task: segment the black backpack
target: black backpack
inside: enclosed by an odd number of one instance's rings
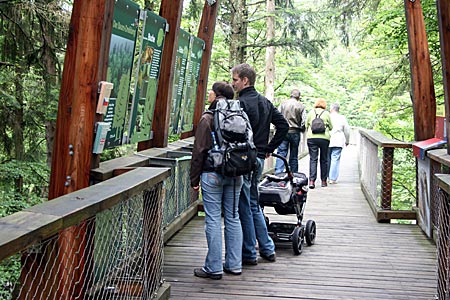
[[[325,124],[323,120],[321,117],[322,113],[326,110],[324,110],[319,114],[318,115],[314,109],[315,114],[315,118],[312,120],[311,125],[311,129],[313,134],[318,134],[325,133],[326,127],[325,129]]]
[[[217,172],[229,177],[233,177],[247,174],[256,169],[257,161],[257,150],[253,142],[253,132],[247,114],[242,110],[239,100],[218,99],[216,108],[208,113],[213,113],[213,124],[214,130],[211,134],[213,139],[213,146],[208,155],[212,165],[214,166]]]

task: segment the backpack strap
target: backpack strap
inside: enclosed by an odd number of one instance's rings
[[[323,111],[319,114],[318,118],[319,116],[319,119],[325,110],[321,110]]]

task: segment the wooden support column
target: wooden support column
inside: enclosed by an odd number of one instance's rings
[[[411,76],[412,92],[412,98],[414,113],[414,120],[415,140],[419,141],[428,139],[434,137],[435,131],[436,109],[436,102],[430,57],[424,22],[423,13],[420,0],[404,0],[406,15],[408,38]]]
[[[211,59],[212,49],[215,31],[218,9],[220,5],[220,1],[219,0],[210,6],[206,0],[204,5],[201,22],[199,27],[198,36],[201,39],[205,41],[205,49],[203,53],[197,90],[196,100],[193,121],[193,130],[189,132],[182,134],[182,138],[190,137],[194,135],[198,123],[204,110],[206,93],[207,89],[209,71]]]
[[[169,27],[169,31],[166,36],[165,39],[161,64],[160,75],[156,99],[152,129],[154,133],[153,139],[148,141],[143,141],[138,143],[138,152],[153,147],[166,147],[168,143],[168,137],[170,117],[170,112],[172,100],[172,91],[176,54],[178,46],[178,34],[181,20],[183,1],[179,0],[162,0],[159,15],[167,20]]]
[[[449,102],[450,76],[449,71],[450,73],[450,2],[447,0],[437,0],[437,7],[439,26],[440,35],[441,53],[442,60],[443,78],[443,82],[445,102],[445,107],[446,129],[447,137],[449,137],[450,131],[450,106]],[[447,153],[450,154],[450,148],[447,144]]]
[[[74,0],[70,28],[64,65],[63,78],[60,93],[53,153],[49,192],[49,200],[89,186],[90,180],[90,172],[93,161],[92,149],[93,145],[97,98],[98,82],[106,79],[106,74],[107,54],[109,50],[109,38],[111,34],[114,0]],[[92,266],[92,255],[88,235],[92,233],[87,224],[81,224],[64,231],[56,241],[58,251],[53,253],[46,253],[42,255],[57,255],[57,265],[48,278],[49,282],[54,280],[66,285],[64,289],[60,287],[53,296],[62,299],[85,298],[85,293],[91,283],[86,282],[92,275],[79,271],[85,269],[90,270]]]

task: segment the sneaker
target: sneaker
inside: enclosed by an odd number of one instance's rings
[[[235,275],[241,275],[242,273],[242,271],[241,270],[237,271],[234,271],[225,267],[224,265],[223,267],[223,271],[228,274]]]
[[[333,180],[329,180],[328,183],[331,184],[337,184],[337,181]]]
[[[271,254],[267,256],[261,253],[260,252],[260,256],[264,259],[270,262],[274,262],[276,261],[276,257],[275,253]]]
[[[242,259],[242,265],[257,265],[258,263],[259,262],[255,259],[256,260],[250,259]]]
[[[327,181],[326,180],[322,180],[321,186],[323,187],[327,187]]]
[[[315,184],[314,181],[310,180],[309,183],[309,187],[310,189],[314,189],[315,188]]]
[[[194,274],[196,277],[205,278],[209,278],[215,280],[219,280],[222,278],[222,274],[214,274],[207,272],[202,268],[197,268],[195,269],[194,270]]]

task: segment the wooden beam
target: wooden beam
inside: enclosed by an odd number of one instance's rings
[[[104,23],[112,23],[112,14],[106,14],[106,10],[114,6],[114,0],[99,0],[87,1],[79,0],[74,2],[64,65],[63,77],[59,100],[50,182],[49,200],[88,186],[91,165],[95,115],[97,95],[97,88],[100,77],[106,75],[106,69],[100,66],[101,50],[106,47],[101,44],[103,35],[108,35],[112,32],[103,32],[104,27],[111,28]]]
[[[106,77],[105,59],[102,54],[107,53],[109,45],[103,45],[108,39],[103,36],[112,34],[104,30],[112,27],[112,13],[114,5],[114,0],[94,0],[90,1],[74,0],[64,66],[63,77],[59,99],[54,146],[52,157],[52,163],[49,192],[49,199],[53,199],[89,186],[90,180],[90,171],[94,160],[92,152],[94,136],[95,113],[96,109],[98,82]],[[88,227],[81,223],[78,227],[65,231],[58,240],[56,248],[63,249],[75,248],[86,253],[83,257],[72,255],[63,256],[63,250],[59,251],[57,257],[57,268],[49,273],[34,261],[25,266],[23,271],[27,269],[36,273],[41,272],[48,278],[60,279],[72,283],[57,296],[66,300],[73,296],[84,298],[84,294],[91,284],[89,280],[89,274],[83,274],[77,271],[77,266],[85,266],[88,273],[92,268],[92,262],[89,258],[91,254],[87,235]],[[23,284],[29,284],[31,290],[37,290],[41,287],[30,282],[22,281]],[[44,253],[50,256],[55,254]]]
[[[181,138],[185,138],[194,136],[197,125],[204,110],[206,93],[207,89],[209,70],[210,66],[212,49],[215,31],[216,20],[220,1],[215,2],[214,4],[210,5],[205,1],[201,20],[197,37],[205,41],[205,49],[203,53],[201,65],[195,106],[193,120],[193,130],[182,134]]]
[[[436,109],[436,103],[433,78],[429,51],[422,9],[420,0],[404,0],[405,6],[407,26],[410,64],[412,91],[412,98],[414,113],[414,119],[415,141],[425,140],[434,137],[435,131]]]
[[[138,143],[138,151],[146,150],[152,147],[166,147],[168,143],[168,137],[170,117],[170,111],[172,99],[172,90],[174,75],[174,71],[176,55],[178,44],[178,34],[181,20],[183,1],[179,0],[162,0],[159,15],[167,20],[169,27],[169,31],[166,36],[165,39],[161,64],[160,75],[156,99],[152,129],[154,133],[153,139],[148,141],[143,141]]]
[[[443,83],[444,89],[445,107],[446,129],[447,137],[450,136],[450,106],[449,102],[450,76],[449,71],[450,73],[450,2],[447,0],[437,0],[437,5],[439,28],[440,34],[441,54],[443,74]],[[450,154],[450,148],[447,144],[447,153]]]

